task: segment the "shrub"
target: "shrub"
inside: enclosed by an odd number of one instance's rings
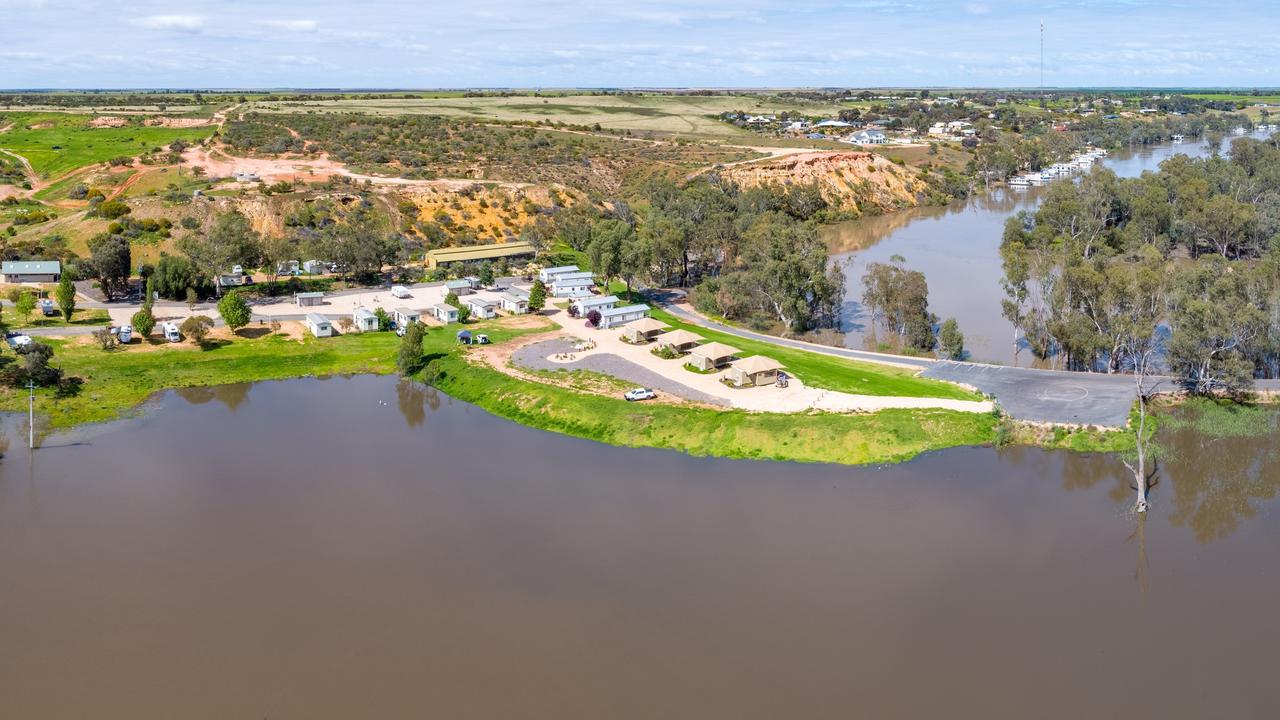
[[[180,331],[183,335],[191,338],[202,345],[209,331],[214,326],[214,321],[210,317],[202,315],[196,315],[187,318],[180,326]]]
[[[133,327],[138,334],[140,338],[145,339],[151,335],[155,325],[155,320],[150,310],[145,308],[135,313],[131,319]]]

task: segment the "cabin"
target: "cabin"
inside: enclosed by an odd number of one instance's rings
[[[4,261],[0,267],[0,282],[11,284],[53,283],[59,281],[61,277],[61,263],[57,261]]]
[[[738,360],[731,363],[727,376],[730,382],[739,387],[759,386],[773,384],[777,382],[779,372],[783,366],[775,360],[764,356],[757,355]]]
[[[538,275],[538,279],[545,284],[551,283],[560,275],[579,272],[579,267],[575,265],[561,266],[540,269]]]
[[[550,294],[554,297],[583,297],[591,294],[590,290],[594,285],[594,281],[588,272],[588,277],[561,277],[553,281],[550,287]]]
[[[425,262],[428,269],[460,263],[477,263],[502,259],[528,258],[532,259],[537,252],[531,243],[523,241],[512,241],[489,245],[432,249],[426,253]]]
[[[421,318],[421,311],[400,307],[393,310],[393,319],[397,327],[405,327],[411,323],[419,322]]]
[[[313,336],[319,338],[332,336],[333,332],[332,322],[324,315],[319,313],[308,313],[305,317],[304,323]]]
[[[435,318],[445,324],[458,322],[459,318],[459,309],[451,305],[440,303],[432,306],[431,311]]]
[[[617,307],[620,301],[619,297],[612,295],[606,295],[602,296],[592,295],[585,297],[579,298],[572,301],[571,306],[579,317],[584,317],[592,310],[602,311],[612,308]]]
[[[353,311],[352,316],[353,324],[356,329],[361,332],[376,331],[379,329],[379,322],[376,314],[368,309],[363,307],[358,307]]]
[[[496,312],[498,305],[497,301],[477,297],[467,300],[466,304],[470,309],[471,317],[477,319],[490,319],[496,317]]]
[[[599,329],[607,329],[620,326],[642,318],[648,317],[649,309],[647,305],[637,305],[608,308],[600,311],[601,318],[598,325]]]
[[[312,292],[300,292],[295,294],[295,301],[297,305],[302,307],[309,306],[317,306],[323,304],[325,293],[318,291]]]
[[[689,363],[701,371],[712,371],[720,368],[730,363],[741,351],[737,349],[718,342],[712,342],[689,349]]]
[[[677,329],[657,335],[653,338],[659,347],[669,347],[678,352],[685,352],[691,349],[704,339],[702,337],[688,331],[681,329]]]
[[[529,310],[529,298],[527,294],[513,288],[500,295],[499,300],[502,310],[512,314],[526,314]]]
[[[448,281],[445,284],[446,292],[450,292],[459,297],[472,294],[475,290],[471,280],[466,278]]]
[[[308,274],[323,274],[328,270],[326,263],[318,260],[310,260],[303,263],[302,267],[304,272]]]
[[[666,324],[646,316],[629,323],[623,329],[623,338],[635,344],[643,344],[648,342],[659,333],[668,328]]]

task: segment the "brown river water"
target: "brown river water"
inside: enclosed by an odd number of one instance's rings
[[[930,309],[942,319],[956,317],[972,360],[1022,366],[1040,365],[1029,351],[1015,352],[1013,327],[1001,314],[1003,272],[999,252],[1005,221],[1019,210],[1034,210],[1042,200],[1045,187],[1018,190],[999,189],[943,207],[923,207],[826,226],[822,231],[834,261],[845,267],[846,295],[840,319],[846,346],[874,350],[879,346],[862,303],[862,279],[868,262],[889,262],[894,255],[903,257],[908,268],[924,272],[930,287]],[[1211,151],[1203,140],[1114,151],[1100,163],[1122,177],[1135,177],[1158,168],[1160,162],[1178,153],[1201,158]]]
[[[422,387],[365,375],[164,393],[139,418],[47,437],[33,458],[24,447],[24,420],[5,418],[6,455],[0,462],[0,717],[20,719],[439,718],[1268,718],[1280,715],[1274,664],[1280,641],[1280,526],[1275,517],[1280,458],[1274,438],[1208,440],[1188,431],[1167,434],[1168,454],[1145,521],[1127,513],[1133,496],[1118,459],[1026,449],[952,449],[896,466],[859,468],[694,458],[670,451],[616,448],[521,427]]]

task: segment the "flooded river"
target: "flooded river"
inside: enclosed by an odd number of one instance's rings
[[[1005,297],[1000,282],[1003,276],[999,251],[1005,220],[1018,211],[1035,208],[1046,189],[1031,188],[1023,190],[998,190],[944,207],[921,207],[882,216],[830,225],[823,230],[835,262],[844,263],[847,277],[845,304],[841,318],[847,346],[863,349],[877,349],[868,327],[869,317],[861,305],[863,275],[868,262],[888,262],[895,255],[905,258],[907,268],[924,272],[928,280],[931,310],[942,319],[955,316],[966,338],[966,347],[974,360],[1029,366],[1036,359],[1026,351],[1014,358],[1014,328],[1001,316],[1001,302]],[[1180,152],[1197,158],[1209,154],[1208,143],[1198,141],[1114,152],[1101,163],[1123,177],[1135,177],[1146,171],[1155,171],[1162,161]]]
[[[665,451],[616,448],[528,429],[392,377],[280,382],[163,394],[141,418],[49,438],[31,460],[18,419],[6,419],[7,452],[0,464],[0,695],[4,717],[21,718],[647,718],[926,718],[1275,717],[1280,711],[1272,667],[1280,636],[1277,502],[1280,460],[1273,438],[1205,440],[1188,431],[1166,437],[1172,451],[1142,525],[1126,512],[1133,496],[1117,459],[1019,449],[962,449],[929,455],[896,467],[862,468],[701,459]]]

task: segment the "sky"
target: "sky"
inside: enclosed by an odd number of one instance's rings
[[[1034,87],[1040,84],[1039,24],[1045,22],[1044,83],[1049,86],[1274,86],[1280,83],[1280,0],[950,0],[809,2],[805,0],[448,0],[163,0],[0,0],[0,88],[321,88],[664,87]]]

